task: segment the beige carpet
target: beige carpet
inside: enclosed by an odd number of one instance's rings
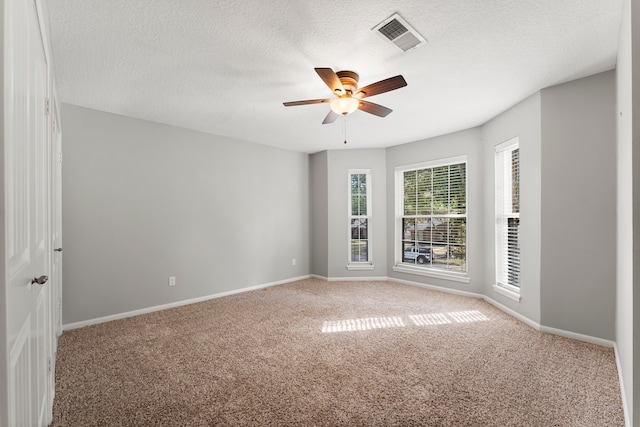
[[[53,426],[266,426],[270,425],[351,426],[624,426],[613,349],[540,333],[479,299],[462,297],[389,282],[329,282],[311,279],[66,332],[59,341]]]

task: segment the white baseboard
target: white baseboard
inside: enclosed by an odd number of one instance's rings
[[[614,343],[614,350],[617,369],[618,374],[622,405],[625,422],[625,427],[631,427],[632,423],[629,414],[628,407],[628,403],[626,399],[625,387],[623,378],[622,374],[622,370],[617,343]]]
[[[507,307],[500,303],[485,295],[481,297],[488,303],[492,305],[502,311],[521,321],[526,324],[535,329],[539,331],[542,329],[540,324],[525,316]]]
[[[370,277],[334,277],[326,278],[323,280],[330,281],[383,281],[387,281],[388,279],[387,277],[377,276],[374,276]]]
[[[464,296],[476,298],[480,298],[504,312],[519,320],[533,328],[539,331],[569,338],[607,347],[615,347],[614,341],[554,328],[541,325],[533,320],[499,303],[486,295],[453,289],[416,282],[393,278],[387,280],[409,285],[416,286],[438,291]]]
[[[448,288],[411,281],[402,279],[394,278],[389,278],[386,280],[390,281],[419,287],[442,292],[458,295],[475,298],[483,298],[483,295],[471,292]]]
[[[310,278],[310,275],[306,275],[297,277],[253,286],[204,296],[165,304],[145,308],[117,314],[87,320],[63,325],[63,331],[81,328],[87,326],[135,316],[176,307],[187,305],[236,294],[265,288],[292,282]]]
[[[359,277],[328,277],[315,274],[311,274],[310,277],[329,282],[338,281],[388,281],[389,279],[388,277],[384,276]]]
[[[484,300],[504,312],[527,324],[533,328],[539,331],[577,340],[607,347],[614,347],[615,343],[614,341],[568,331],[542,325],[515,311],[501,304],[487,296],[483,296]]]
[[[573,332],[540,325],[540,331],[560,336],[590,343],[607,347],[614,347],[616,342],[609,340],[599,338]]]

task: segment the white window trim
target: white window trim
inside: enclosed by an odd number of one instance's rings
[[[365,271],[372,270],[374,269],[374,265],[370,262],[349,262],[351,263],[347,264],[346,269],[350,271]]]
[[[401,183],[403,180],[403,172],[411,170],[447,166],[454,164],[465,163],[466,167],[466,176],[469,177],[469,166],[466,155],[464,155],[399,166],[395,167],[394,171],[395,199],[395,214],[394,247],[394,264],[392,267],[393,271],[410,274],[466,283],[470,283],[469,270],[469,258],[466,259],[466,272],[460,272],[450,271],[425,267],[420,267],[402,262],[402,251],[397,243],[402,240],[402,221],[404,201],[404,189]],[[468,190],[468,178],[465,182],[467,213],[464,217],[468,218],[469,205]],[[466,244],[468,251],[469,243],[468,236]]]
[[[495,260],[494,271],[496,283],[493,286],[494,291],[515,301],[520,302],[521,298],[520,293],[520,288],[509,284],[500,282],[499,277],[498,254],[499,250],[498,246],[498,237],[497,221],[494,220],[494,242]],[[515,137],[494,146],[496,153],[513,150],[515,148],[519,148],[519,137]],[[498,170],[494,160],[495,175],[494,190],[495,203],[496,205],[494,209],[494,219],[498,214],[498,200],[497,196],[498,190]]]
[[[347,199],[348,219],[347,224],[348,262],[345,268],[350,271],[365,271],[374,269],[372,253],[372,235],[371,231],[372,219],[372,190],[371,169],[348,169],[347,192]],[[357,262],[351,261],[351,242],[352,238],[351,231],[352,208],[351,185],[351,176],[355,174],[362,174],[366,175],[367,189],[366,198],[367,196],[367,216],[366,214],[367,222],[368,261]]]
[[[418,267],[408,264],[400,262],[398,262],[391,268],[396,272],[405,273],[417,275],[460,282],[465,283],[470,283],[470,278],[467,273],[451,272],[444,270],[435,269],[423,267]]]
[[[521,297],[519,288],[506,284],[497,284],[493,286],[494,291],[515,301],[520,303]]]

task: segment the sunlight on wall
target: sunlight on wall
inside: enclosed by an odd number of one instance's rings
[[[325,333],[357,331],[392,328],[399,327],[406,327],[405,321],[400,317],[382,317],[328,321],[323,322],[321,332]],[[487,316],[477,310],[442,313],[436,313],[413,315],[407,316],[414,326],[425,326],[486,321],[490,320]]]

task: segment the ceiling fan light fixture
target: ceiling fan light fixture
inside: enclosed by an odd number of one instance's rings
[[[332,68],[314,68],[318,75],[332,92],[337,95],[337,99],[316,99],[288,102],[283,103],[285,107],[303,105],[326,103],[330,104],[331,109],[321,124],[333,124],[339,115],[346,116],[357,109],[379,117],[385,117],[393,111],[388,108],[362,99],[395,90],[408,85],[402,75],[391,77],[368,85],[359,89],[358,84],[359,77],[357,73],[346,70],[335,72]]]
[[[359,100],[355,98],[349,97],[344,97],[340,98],[337,98],[331,101],[330,106],[333,111],[338,114],[345,115],[349,114],[353,112],[357,109],[359,104]]]

